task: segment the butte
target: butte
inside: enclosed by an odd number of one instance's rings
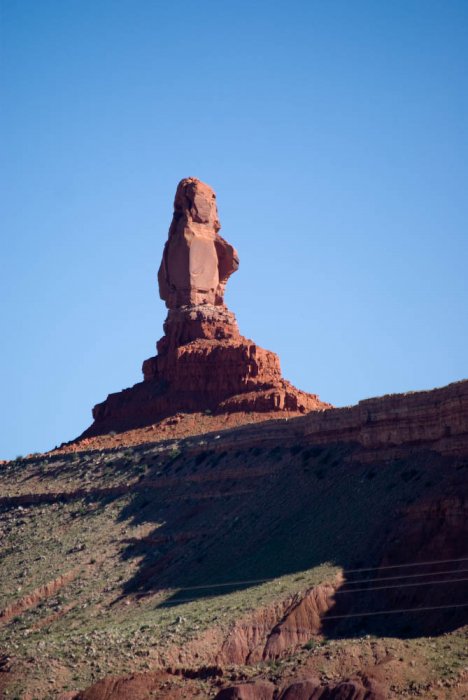
[[[157,342],[157,354],[143,362],[143,381],[132,387],[110,395],[93,409],[94,423],[83,433],[82,438],[147,426],[176,413],[210,412],[214,414],[242,413],[305,413],[330,407],[315,395],[301,391],[282,378],[278,356],[240,335],[235,316],[224,304],[225,286],[231,274],[238,270],[239,260],[236,250],[219,235],[220,226],[215,193],[209,186],[194,178],[185,178],[178,184],[175,199],[173,217],[158,274],[159,293],[168,308],[163,337]]]

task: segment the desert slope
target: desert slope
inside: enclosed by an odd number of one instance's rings
[[[173,426],[93,438],[50,453],[8,463],[1,468],[2,565],[0,572],[0,685],[6,697],[37,698],[78,697],[89,698],[214,697],[225,688],[223,697],[305,697],[376,698],[461,698],[466,691],[464,646],[468,611],[467,568],[468,381],[436,390],[367,400],[357,406],[220,430],[216,416],[206,416],[206,423],[194,426],[189,415],[181,415]],[[179,430],[185,437],[167,437]]]

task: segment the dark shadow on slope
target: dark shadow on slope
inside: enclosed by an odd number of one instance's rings
[[[426,527],[432,504],[461,493],[464,470],[457,460],[434,453],[407,450],[406,457],[390,462],[360,464],[349,460],[355,448],[351,445],[317,446],[294,445],[221,452],[210,449],[192,455],[176,452],[149,463],[130,502],[120,516],[136,525],[154,523],[155,529],[144,539],[129,541],[123,558],[140,558],[137,574],[126,584],[124,593],[142,596],[173,588],[177,591],[161,605],[172,605],[188,600],[200,600],[247,588],[259,582],[289,574],[298,574],[329,561],[347,571],[372,567],[375,571],[362,574],[362,578],[384,578],[390,570],[378,570],[380,566],[458,558],[466,548],[457,524],[453,526],[453,512],[448,508],[445,519],[432,518],[430,528]],[[378,616],[353,617],[358,613],[391,609],[427,607],[431,598],[440,605],[468,598],[464,582],[348,594],[336,594],[336,604],[324,625],[327,635],[360,635],[366,633],[406,636],[449,631],[468,621],[468,608],[456,608],[428,616],[420,612]],[[411,518],[418,535],[409,537],[404,518]],[[452,565],[450,577],[459,578],[458,565]],[[395,538],[402,544],[395,548]],[[414,569],[404,569],[411,576]],[[347,579],[357,580],[355,573]],[[343,591],[354,587],[349,583]]]
[[[436,634],[458,627],[468,621],[468,491],[465,483],[452,484],[444,496],[422,499],[404,510],[384,544],[381,564],[377,571],[350,573],[336,596],[336,605],[325,619],[324,629],[345,636],[357,628],[365,629],[367,634],[384,635],[389,627],[400,637]],[[381,611],[391,611],[388,615]]]

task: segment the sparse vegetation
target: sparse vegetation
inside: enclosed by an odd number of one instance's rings
[[[391,523],[391,515],[429,487],[437,490],[448,474],[436,464],[423,466],[428,478],[415,479],[424,469],[414,456],[410,465],[344,463],[342,448],[291,448],[281,445],[268,449],[191,452],[183,443],[164,448],[154,447],[31,458],[2,472],[2,491],[11,495],[61,493],[60,499],[48,498],[1,506],[2,558],[0,573],[0,605],[3,609],[70,571],[77,571],[63,586],[12,617],[9,623],[0,627],[0,647],[21,659],[36,658],[34,673],[10,689],[21,696],[35,684],[44,689],[51,666],[64,668],[58,689],[83,688],[108,673],[116,675],[155,668],[172,646],[185,650],[211,626],[229,630],[234,622],[267,605],[334,578],[340,569],[368,567],[380,544],[372,539]],[[293,656],[249,668],[245,674],[268,673],[277,678],[293,664],[313,663],[327,675],[340,655],[368,659],[375,644],[406,660],[418,658],[427,675],[454,684],[464,663],[463,634],[454,632],[429,639],[411,634],[407,639],[382,635],[366,637],[367,631],[351,632],[327,643],[320,635],[302,643]],[[409,678],[401,684],[402,692],[415,693],[421,678]],[[410,480],[399,476],[411,470]]]

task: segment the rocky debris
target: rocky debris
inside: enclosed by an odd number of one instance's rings
[[[108,676],[100,680],[83,691],[77,691],[69,700],[144,700],[150,697],[164,698],[164,700],[178,700],[181,696],[181,686],[178,684],[172,687],[170,674],[161,670],[153,673],[135,673],[122,677]],[[187,687],[189,682],[185,681]]]
[[[275,695],[275,686],[271,683],[263,681],[252,682],[234,685],[224,688],[216,695],[215,700],[273,700],[274,696],[281,700],[385,700],[386,696],[380,685],[375,681],[366,679],[362,680],[358,679],[344,681],[333,684],[322,684],[318,679],[303,679],[289,684],[280,692],[279,697]]]
[[[208,667],[224,668],[231,665],[249,665],[283,658],[296,652],[306,643],[321,633],[323,618],[334,605],[334,594],[341,584],[342,580],[341,574],[337,574],[332,581],[322,583],[277,599],[271,603],[240,617],[226,629],[218,625],[210,628],[181,647],[176,645],[166,650],[159,660],[160,665],[169,663],[173,667],[186,668],[195,662]]]
[[[317,692],[321,692],[321,682],[317,679],[303,679],[305,680],[300,680],[289,685],[282,691],[280,696],[281,700],[310,700],[310,698],[315,696]]]
[[[236,622],[224,640],[216,661],[223,663],[248,664],[277,659],[296,649],[316,635],[320,633],[323,615],[334,605],[333,596],[342,579],[339,576],[336,581],[315,586],[302,593],[298,593],[259,610],[254,614]]]
[[[224,292],[228,277],[238,269],[239,261],[236,250],[219,235],[220,224],[217,211],[215,194],[209,186],[194,178],[181,180],[176,193],[173,218],[158,274],[159,293],[169,310],[164,326],[164,336],[157,342],[157,355],[146,360],[142,365],[144,380],[133,387],[111,395],[93,409],[94,424],[80,437],[85,438],[114,431],[122,431],[148,425],[180,411],[189,412],[208,410],[214,413],[289,411],[297,414],[331,407],[316,396],[298,390],[282,378],[278,356],[240,335],[235,316],[224,304]]]
[[[12,618],[37,605],[45,599],[53,595],[64,586],[71,582],[78,575],[79,567],[76,568],[39,587],[27,595],[5,607],[4,609],[0,610],[0,625],[7,624]]]
[[[0,654],[0,673],[7,673],[11,671],[11,658],[8,654],[2,653],[4,654]]]
[[[278,700],[385,700],[386,696],[379,683],[372,680],[364,679],[358,679],[342,681],[335,684],[321,684],[317,679],[307,679],[301,681],[295,682],[287,686],[280,694]]]
[[[275,686],[271,683],[267,681],[256,681],[235,685],[222,689],[216,696],[215,700],[273,700],[275,690]]]
[[[264,679],[231,684],[222,689],[215,695],[215,700],[284,700],[386,700],[386,695],[379,682],[365,677],[329,683],[321,683],[317,678],[307,678],[280,685]],[[170,676],[161,671],[156,673],[136,674],[120,678],[106,677],[84,691],[61,695],[59,700],[125,700],[130,697],[134,700],[142,700],[152,695],[169,700],[182,697],[181,692],[187,697],[199,697],[199,692],[192,693],[187,681],[181,686],[172,686],[168,680]]]

